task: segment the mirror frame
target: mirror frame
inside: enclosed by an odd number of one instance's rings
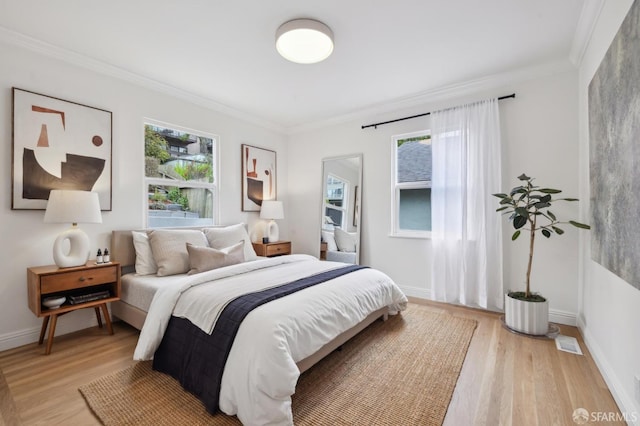
[[[359,160],[358,180],[356,185],[358,189],[354,199],[354,203],[359,209],[356,219],[356,237],[357,241],[356,248],[356,257],[355,264],[360,264],[361,244],[362,203],[363,183],[363,153],[357,153],[359,154],[343,155],[339,156],[322,158],[321,177],[321,190],[320,207],[319,211],[321,212],[317,241],[320,242],[322,235],[322,226],[325,214],[324,207],[324,200],[326,193],[326,184],[325,175],[326,163],[329,161],[341,160],[355,158]],[[320,245],[318,245],[318,258],[320,258]]]

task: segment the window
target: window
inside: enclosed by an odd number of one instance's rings
[[[344,180],[336,176],[329,174],[327,177],[325,198],[324,203],[325,219],[324,221],[325,225],[330,225],[340,227],[346,230],[345,222],[347,215],[347,197],[348,183]]]
[[[216,223],[218,207],[217,194],[217,136],[163,125],[156,123],[145,123],[145,179],[147,211],[146,224],[149,228],[212,225]]]
[[[431,229],[431,180],[432,164],[431,141],[429,131],[393,136],[392,144],[393,156],[392,176],[393,190],[392,235],[410,237],[429,237]]]

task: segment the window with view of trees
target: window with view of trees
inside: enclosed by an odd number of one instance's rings
[[[145,123],[145,181],[147,189],[147,226],[151,228],[212,225],[216,222],[217,204],[217,163],[216,156],[217,136],[181,129],[170,128],[159,124]]]
[[[396,136],[392,139],[393,159],[393,227],[392,234],[398,236],[421,237],[428,237],[431,230],[431,182],[432,160],[430,135],[428,131]]]

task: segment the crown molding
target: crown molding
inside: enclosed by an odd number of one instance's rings
[[[102,74],[178,98],[194,104],[256,125],[282,134],[286,134],[286,128],[262,118],[220,103],[212,99],[201,96],[149,78],[127,70],[70,50],[61,48],[54,45],[0,26],[0,42],[26,49],[33,52]]]
[[[298,126],[288,128],[286,132],[290,135],[307,132],[358,120],[370,120],[383,114],[397,113],[419,107],[430,103],[439,102],[470,95],[480,92],[500,89],[508,86],[542,77],[575,70],[575,68],[568,59],[562,59],[534,66],[508,71],[432,89],[363,108],[355,112],[340,115]],[[388,117],[384,119],[393,119],[398,117]]]
[[[418,107],[428,103],[443,101],[483,91],[496,89],[513,84],[545,76],[568,71],[574,67],[569,60],[564,59],[533,66],[495,74],[472,80],[452,84],[375,104],[350,112],[296,126],[286,127],[210,99],[143,76],[73,51],[59,47],[0,26],[0,42],[15,46],[105,75],[129,82],[224,114],[281,134],[290,135],[302,133],[357,120],[369,120],[373,117]],[[601,9],[604,0],[587,0],[579,22],[590,22],[586,45]],[[583,15],[592,17],[583,19]]]
[[[582,9],[574,35],[570,52],[569,57],[572,63],[578,68],[581,64],[587,47],[590,41],[597,22],[603,8],[605,0],[585,0]]]

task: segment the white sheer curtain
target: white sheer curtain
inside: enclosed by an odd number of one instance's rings
[[[497,201],[491,194],[500,192],[501,178],[501,144],[498,99],[494,99],[431,113],[432,155],[433,166],[432,177],[432,284],[434,300],[500,311],[503,305],[501,216],[496,211]]]

